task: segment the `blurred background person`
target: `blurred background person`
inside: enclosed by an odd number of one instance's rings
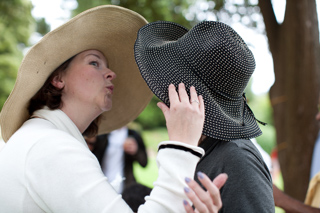
[[[136,131],[125,126],[119,129],[113,131],[108,134],[105,134],[90,138],[85,137],[85,138],[90,149],[97,158],[101,166],[102,170],[108,179],[112,184],[118,193],[122,193],[123,189],[128,186],[136,182],[133,171],[133,164],[136,160],[142,167],[146,167],[148,160],[147,154],[144,142],[140,134]]]
[[[139,206],[145,203],[145,196],[151,195],[150,194],[152,189],[146,186],[139,183],[133,183],[125,188],[122,193],[122,197],[131,208],[133,212],[137,212]]]

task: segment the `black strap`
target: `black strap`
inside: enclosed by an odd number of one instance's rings
[[[268,124],[266,123],[261,121],[256,118],[253,113],[247,102],[247,98],[246,97],[244,92],[243,95],[245,106],[243,108],[243,118],[242,125],[244,125],[245,113],[245,108],[246,106],[249,112],[254,118],[257,122],[265,126],[266,125]]]
[[[164,145],[160,145],[159,149],[157,150],[159,151],[161,149],[169,148],[182,150],[188,152],[189,152],[194,155],[200,158],[202,157],[202,154],[191,149],[186,147],[172,144],[166,144]]]

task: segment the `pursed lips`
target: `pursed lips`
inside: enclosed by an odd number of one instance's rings
[[[114,86],[113,85],[105,87],[110,91],[111,94],[113,94]]]

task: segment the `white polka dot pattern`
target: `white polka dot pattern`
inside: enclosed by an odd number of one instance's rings
[[[142,76],[153,93],[162,101],[169,106],[169,101],[167,87],[171,83],[177,86],[181,82],[185,83],[186,87],[195,86],[198,93],[204,97],[206,114],[203,134],[215,138],[223,140],[244,139],[252,138],[261,135],[261,131],[251,110],[247,104],[243,94],[245,88],[255,68],[255,61],[251,51],[241,37],[229,26],[220,22],[208,21],[204,21],[196,25],[189,30],[182,26],[172,22],[158,21],[146,25],[139,30],[137,39],[135,45],[135,58]]]

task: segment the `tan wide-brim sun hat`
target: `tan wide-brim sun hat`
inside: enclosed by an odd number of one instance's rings
[[[103,113],[102,119],[99,128],[99,134],[106,133],[119,128],[125,125],[136,118],[150,101],[152,93],[141,76],[135,62],[133,49],[138,30],[147,23],[146,19],[137,13],[128,9],[112,5],[105,5],[90,9],[76,16],[63,25],[47,34],[35,45],[30,49],[24,58],[19,69],[15,85],[10,95],[6,101],[0,114],[0,121],[2,136],[5,142],[13,135],[30,116],[27,109],[30,100],[43,85],[46,80],[55,69],[65,61],[71,57],[85,50],[93,49],[101,51],[105,56],[108,62],[109,68],[116,73],[117,77],[113,82],[115,86],[113,98],[113,106],[110,111]]]

